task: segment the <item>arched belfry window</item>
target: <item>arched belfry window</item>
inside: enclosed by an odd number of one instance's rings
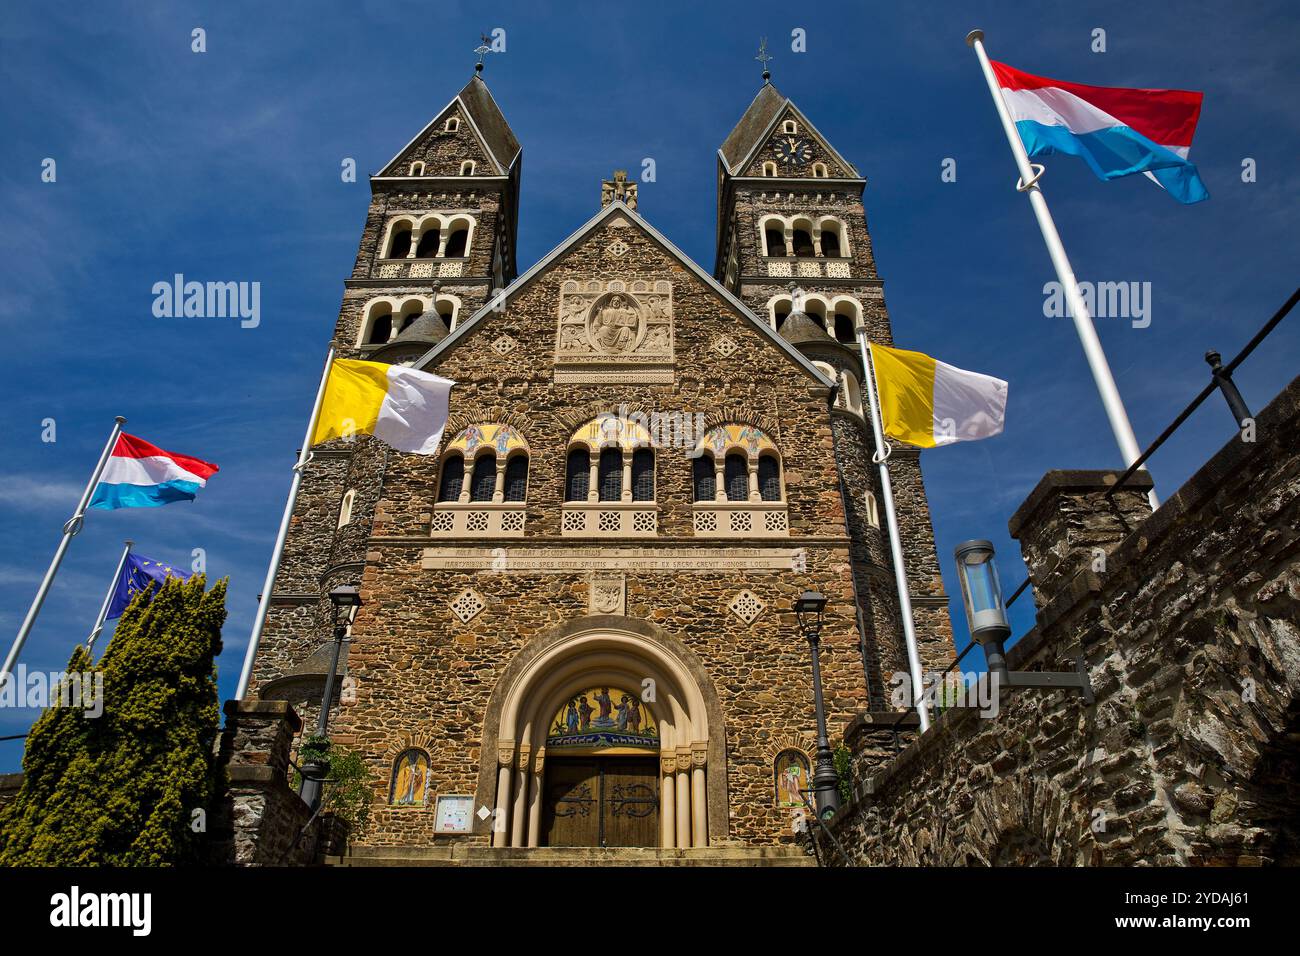
[[[828,257],[840,257],[841,255],[839,236],[836,231],[823,229],[821,236],[822,255]]]
[[[410,252],[412,240],[412,230],[408,227],[399,227],[392,232],[387,258],[406,258]]]
[[[391,307],[384,304],[377,308],[371,315],[365,340],[365,344],[382,344],[388,342],[392,335],[393,325],[393,318],[391,312]]]
[[[466,256],[467,248],[468,230],[464,226],[454,230],[448,237],[443,255],[448,258],[460,258]]]
[[[436,223],[426,225],[420,237],[416,250],[416,258],[433,258],[437,256],[440,243],[440,231]]]
[[[421,806],[427,802],[429,795],[429,773],[430,765],[428,753],[420,749],[412,748],[401,753],[394,762],[391,777],[389,803],[395,806]]]
[[[815,254],[815,248],[813,242],[811,233],[807,230],[802,228],[793,229],[793,237],[792,242],[794,255],[797,257],[813,257]]]
[[[767,253],[768,257],[781,257],[787,255],[785,242],[784,231],[776,226],[769,225],[765,230],[765,237]]]

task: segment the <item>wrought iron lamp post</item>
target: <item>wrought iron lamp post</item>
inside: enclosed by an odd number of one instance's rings
[[[824,820],[834,815],[840,807],[839,778],[827,735],[820,668],[820,630],[827,598],[816,591],[804,591],[794,603],[793,607],[801,630],[811,649],[814,697],[817,726],[816,763],[812,780],[817,816]]]
[[[334,640],[330,666],[326,678],[315,735],[318,739],[327,737],[329,711],[333,701],[334,689],[341,650],[349,629],[362,603],[357,585],[340,585],[330,591],[329,596],[333,609],[333,634]],[[319,800],[322,781],[326,773],[326,765],[316,759],[303,765],[302,770],[303,783],[300,792],[305,802],[315,808]]]

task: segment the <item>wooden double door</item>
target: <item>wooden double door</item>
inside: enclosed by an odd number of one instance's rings
[[[552,846],[653,847],[659,844],[659,762],[657,757],[556,758],[547,756],[545,772],[542,845]]]

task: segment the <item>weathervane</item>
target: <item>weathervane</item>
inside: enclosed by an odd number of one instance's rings
[[[755,59],[761,62],[763,66],[762,78],[766,84],[770,80],[771,74],[767,67],[767,62],[774,58],[767,52],[767,37],[762,37],[758,54]]]
[[[484,66],[484,56],[492,50],[489,44],[489,39],[487,35],[481,34],[480,36],[481,42],[479,46],[475,48],[473,52],[478,56],[475,68],[475,73],[482,73]]]

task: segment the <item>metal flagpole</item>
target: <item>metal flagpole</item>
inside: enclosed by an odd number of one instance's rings
[[[94,643],[102,631],[105,624],[108,611],[128,556],[133,545],[132,540],[127,540],[100,609],[96,622],[87,640],[86,646],[88,652],[93,650]]]
[[[263,585],[244,662],[235,695],[235,699],[243,699],[248,687],[254,662],[268,611],[273,587],[280,564],[294,508],[301,483],[303,469],[310,459],[310,449],[332,363],[336,354],[336,346],[331,342],[306,431],[293,472],[291,484],[271,559]]]
[[[126,422],[124,417],[118,416],[96,466],[73,515],[63,526],[63,536],[16,637],[0,669],[0,688],[5,685],[35,622],[72,538],[80,532],[84,519],[84,514],[96,486]]]
[[[983,30],[973,30],[965,40],[975,51],[1019,171],[1017,190],[1027,194],[1059,280],[1065,293],[1072,318],[1113,432],[1126,466],[1132,465],[1140,457],[1140,450],[1090,314],[1079,289],[1076,278],[1042,192],[1037,183],[1044,171],[1044,166],[1031,163],[1002,95],[983,43]],[[1153,489],[1148,497],[1153,509],[1160,505]]]
[[[890,478],[887,463],[889,452],[884,438],[877,398],[874,369],[869,357],[865,328],[860,330],[859,343],[876,449],[872,462],[878,465],[895,575],[900,614],[903,625],[905,641],[912,681],[913,700],[916,706],[922,734],[928,730],[930,723],[927,703],[924,696],[924,686],[900,535],[898,530]]]

